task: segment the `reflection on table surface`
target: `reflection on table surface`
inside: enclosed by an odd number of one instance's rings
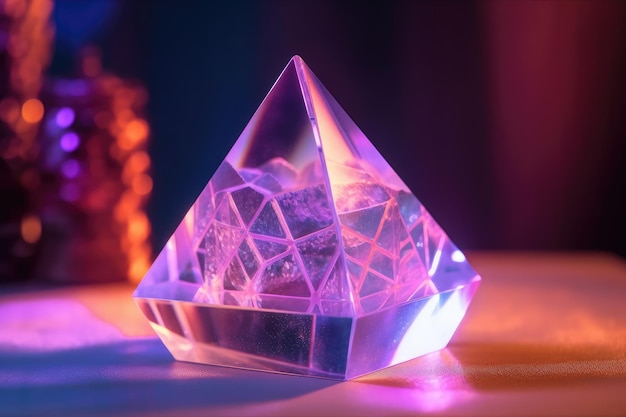
[[[447,349],[347,382],[221,368],[173,361],[131,300],[132,286],[121,284],[44,289],[8,288],[0,296],[0,415],[83,415],[232,415],[407,415],[437,413],[443,415],[620,415],[626,414],[626,315],[622,297],[626,292],[626,262],[614,256],[599,253],[555,254],[513,254],[475,253],[469,258],[484,280],[462,325]]]

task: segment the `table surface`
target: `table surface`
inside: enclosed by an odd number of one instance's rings
[[[354,380],[342,382],[216,367],[174,361],[153,332],[131,299],[132,285],[116,284],[50,289],[23,288],[0,289],[0,415],[125,415],[167,416],[212,415],[227,416],[266,415],[289,416],[299,415],[384,416],[434,414],[438,415],[479,416],[579,415],[592,416],[626,416],[626,262],[614,255],[598,253],[472,253],[468,258],[484,280],[459,330],[446,349]]]

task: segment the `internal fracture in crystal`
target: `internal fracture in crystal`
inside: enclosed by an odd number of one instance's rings
[[[135,299],[158,334],[176,359],[220,365],[344,379],[351,378],[446,347],[462,318],[481,280],[462,254],[409,189],[299,57],[293,57],[251,120],[176,230],[135,292]]]

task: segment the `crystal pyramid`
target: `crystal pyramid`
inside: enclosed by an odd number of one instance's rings
[[[343,379],[353,378],[445,347],[462,319],[481,280],[466,259],[413,194],[305,64],[298,56],[292,58],[226,157],[177,228],[134,293],[135,300],[172,355],[179,360],[243,368]]]

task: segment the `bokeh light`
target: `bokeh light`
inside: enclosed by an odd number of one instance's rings
[[[71,159],[64,162],[61,167],[61,170],[65,178],[71,179],[76,178],[80,172],[80,165],[76,160],[72,159]]]
[[[80,143],[80,138],[76,133],[72,132],[66,132],[61,138],[59,143],[61,148],[66,152],[71,152],[75,151],[78,147]]]
[[[72,125],[75,119],[75,113],[70,107],[65,107],[58,110],[56,114],[55,120],[57,125],[62,128],[66,128]]]
[[[40,122],[44,115],[44,107],[42,103],[38,98],[32,98],[24,102],[21,110],[22,118],[28,123],[34,124]]]
[[[41,221],[39,217],[35,215],[29,215],[22,220],[21,227],[21,233],[22,239],[26,242],[31,244],[35,243],[40,240],[42,230]]]

